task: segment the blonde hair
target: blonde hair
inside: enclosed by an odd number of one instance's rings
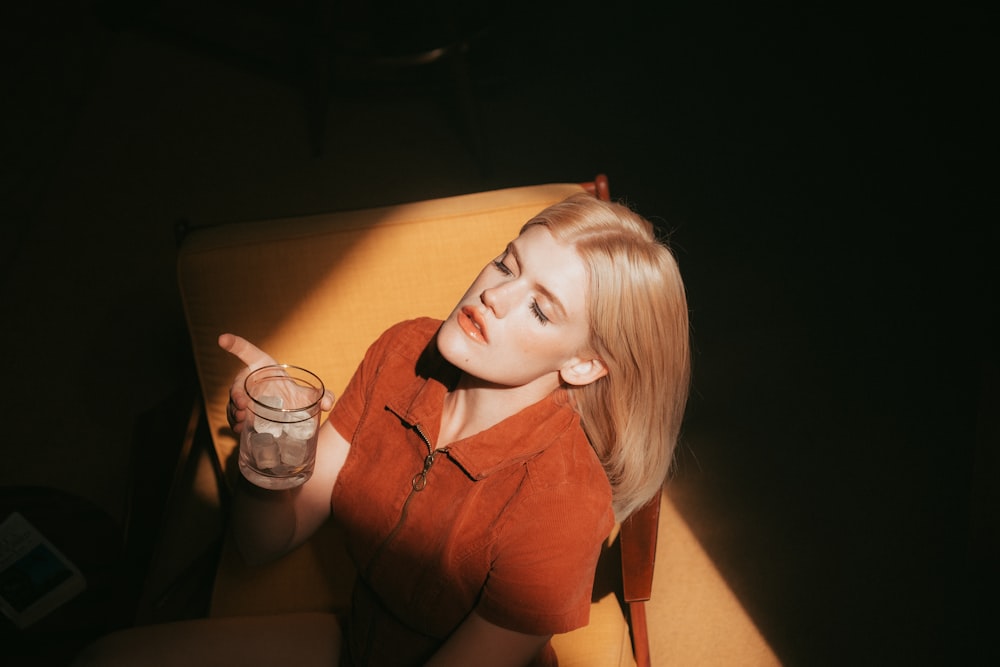
[[[679,270],[672,252],[656,238],[652,224],[624,205],[603,201],[582,192],[544,210],[524,226],[545,225],[557,240],[573,246],[585,263],[589,275],[588,300],[591,351],[603,361],[609,373],[591,384],[566,389],[581,419],[584,430],[602,462],[612,486],[614,511],[620,521],[648,502],[666,481],[680,432],[690,382],[690,357],[687,301]]]

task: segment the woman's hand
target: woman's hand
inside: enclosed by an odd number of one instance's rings
[[[261,564],[279,557],[303,543],[329,517],[331,491],[346,458],[350,445],[328,422],[319,428],[315,467],[312,477],[302,485],[291,490],[261,491],[249,483],[238,485],[233,504],[233,524],[237,545],[248,563]],[[243,430],[250,400],[244,388],[244,380],[251,371],[277,363],[272,357],[241,337],[226,333],[219,336],[218,345],[238,358],[247,366],[237,374],[231,387],[227,416],[231,427],[239,434]],[[327,390],[321,400],[321,409],[328,412],[333,408],[334,396]]]
[[[244,427],[243,423],[246,417],[249,400],[244,388],[244,381],[249,373],[259,368],[278,363],[275,359],[242,337],[227,332],[218,337],[218,343],[221,348],[239,358],[246,366],[235,378],[230,389],[230,397],[227,407],[227,420],[235,433],[241,433]],[[334,402],[334,395],[327,389],[321,401],[321,410],[327,412],[332,409]]]

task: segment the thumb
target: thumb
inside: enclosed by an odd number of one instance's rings
[[[237,357],[252,370],[268,365],[272,365],[277,363],[272,357],[242,337],[227,333],[224,333],[218,337],[218,343],[221,348]]]

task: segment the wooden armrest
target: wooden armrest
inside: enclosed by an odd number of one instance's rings
[[[635,512],[624,521],[621,528],[621,540],[624,594],[626,602],[645,601],[650,599],[658,533],[661,493],[657,492],[654,498],[646,505]]]
[[[633,652],[638,667],[649,667],[650,663],[648,633],[644,602],[650,599],[652,588],[661,501],[661,492],[659,490],[649,503],[631,515],[623,522],[620,535],[622,558],[623,591],[625,600],[629,606],[629,612],[632,629]]]

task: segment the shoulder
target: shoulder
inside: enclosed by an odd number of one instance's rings
[[[383,360],[391,356],[395,356],[410,359],[416,359],[423,353],[435,336],[442,323],[440,320],[424,317],[402,321],[386,329],[370,347],[367,355],[369,362],[376,359]]]
[[[442,323],[442,320],[426,317],[422,317],[401,321],[391,326],[382,333],[378,341],[390,341],[395,345],[415,344],[421,349],[435,336]]]
[[[413,377],[420,360],[427,350],[437,347],[430,344],[441,322],[430,318],[420,318],[400,322],[389,327],[370,345],[344,393],[344,397],[353,395],[370,396],[380,379],[386,377]]]
[[[551,442],[528,467],[528,473],[533,487],[539,491],[560,493],[567,489],[583,488],[592,496],[610,501],[612,491],[606,472],[596,452],[588,439],[577,414],[569,406],[560,406],[559,410],[571,413],[564,428],[555,434]]]
[[[612,503],[612,489],[605,470],[583,431],[577,423],[573,428],[566,429],[543,451],[526,464],[525,487],[517,514],[534,516],[536,525],[539,520],[550,525],[559,523],[577,526],[586,532],[593,531],[586,539],[606,537],[614,522]]]

